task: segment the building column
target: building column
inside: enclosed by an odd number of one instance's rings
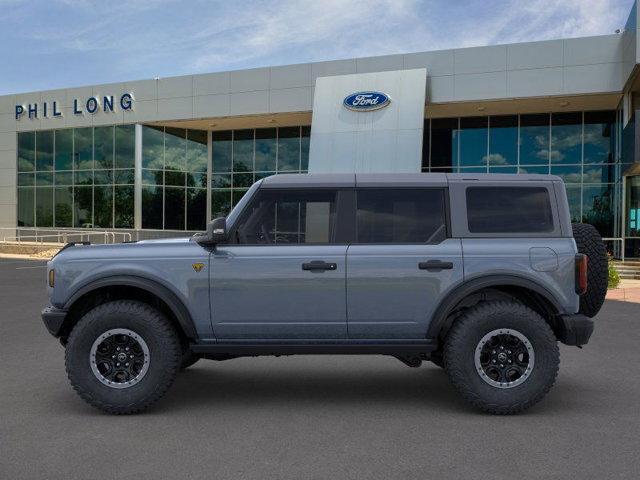
[[[134,167],[135,165],[134,182],[134,227],[137,231],[142,229],[142,136],[143,132],[141,124],[135,124],[135,160]]]
[[[212,220],[212,191],[211,187],[212,177],[212,131],[207,131],[207,150],[208,154],[207,165],[207,188],[206,199],[207,203],[206,208],[206,218],[207,223]]]

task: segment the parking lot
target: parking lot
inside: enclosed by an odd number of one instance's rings
[[[63,347],[46,332],[38,313],[46,303],[44,262],[1,259],[0,264],[0,479],[115,478],[316,479],[510,478],[638,478],[640,441],[640,304],[608,301],[597,318],[593,341],[582,350],[561,346],[561,370],[555,387],[543,401],[523,415],[507,417],[488,416],[470,409],[456,394],[443,371],[429,364],[412,370],[393,358],[332,356],[246,358],[222,362],[201,362],[180,375],[169,393],[149,413],[125,417],[109,416],[89,407],[70,389],[64,370]]]

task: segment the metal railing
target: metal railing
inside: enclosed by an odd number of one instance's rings
[[[619,257],[624,263],[625,259],[625,238],[615,237],[609,237],[607,238],[602,238],[603,242],[607,245],[607,242],[620,242],[621,246],[620,245],[619,255],[617,255],[614,247],[614,257]]]
[[[75,241],[77,242],[90,241],[93,239],[102,240],[101,243],[108,244],[114,244],[132,240],[132,236],[130,232],[99,231],[91,230],[69,230],[51,231],[30,227],[5,227],[0,229],[0,237],[2,243],[30,243],[43,244],[47,243],[58,244],[64,244]],[[14,235],[1,235],[5,232],[14,232]]]

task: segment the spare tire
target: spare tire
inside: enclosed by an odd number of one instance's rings
[[[587,267],[587,290],[580,298],[580,306],[579,313],[591,317],[595,316],[601,308],[604,302],[607,290],[608,282],[608,261],[606,249],[599,233],[596,228],[589,224],[572,224],[573,234],[577,247],[579,253],[585,254],[588,258]]]

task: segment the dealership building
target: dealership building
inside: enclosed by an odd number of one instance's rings
[[[640,156],[635,114],[640,107],[638,11],[635,4],[625,27],[612,35],[390,55],[145,80],[0,96],[0,239],[29,231],[95,230],[132,233],[138,239],[202,230],[209,219],[227,213],[255,181],[278,173],[335,172],[388,172],[533,173],[558,175],[565,181],[573,220],[595,224],[616,256],[640,257]]]

